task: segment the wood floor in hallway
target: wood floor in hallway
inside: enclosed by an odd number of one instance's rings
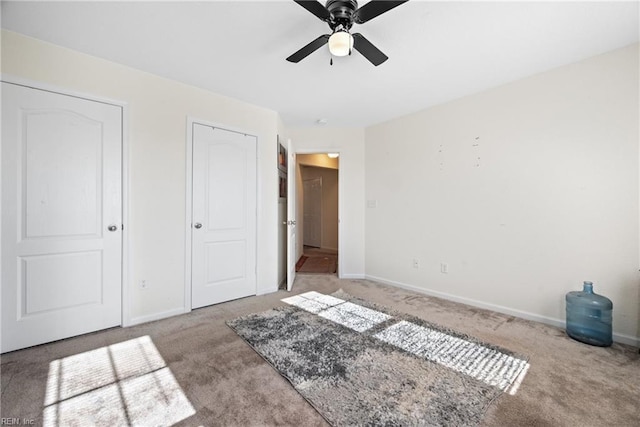
[[[304,246],[303,254],[296,264],[296,272],[304,274],[333,274],[337,273],[338,261],[338,254],[335,250],[319,248],[308,246]]]

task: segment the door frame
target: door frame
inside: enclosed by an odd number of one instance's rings
[[[344,191],[344,181],[343,176],[345,175],[340,173],[345,169],[339,159],[338,163],[338,266],[337,277],[341,279],[344,278],[342,272],[344,263],[343,262],[344,251],[343,250],[343,226],[341,218],[344,207],[343,208],[344,198],[343,199]],[[339,153],[339,158],[342,156],[342,152],[340,148],[332,147],[325,147],[321,148],[296,148],[295,154],[316,154]],[[295,167],[299,168],[301,164],[297,163]],[[296,199],[292,202],[295,203]],[[295,196],[297,200],[297,194]]]
[[[132,253],[130,237],[130,215],[129,198],[130,190],[129,169],[130,165],[129,158],[129,108],[127,102],[95,95],[60,86],[3,73],[0,77],[0,81],[33,89],[50,92],[115,106],[121,108],[121,142],[122,146],[121,157],[121,177],[122,183],[121,187],[122,231],[122,245],[121,262],[122,266],[121,281],[121,327],[132,326],[131,309],[131,291],[130,284],[134,282],[131,276],[133,271],[130,257]],[[0,269],[2,268],[0,256]]]
[[[225,125],[207,120],[198,119],[192,116],[186,116],[186,156],[185,160],[186,170],[186,180],[185,187],[186,191],[185,200],[185,257],[184,261],[185,267],[184,293],[183,312],[188,313],[192,311],[192,233],[192,225],[191,221],[192,215],[193,191],[193,125],[198,124],[251,136],[256,138],[256,234],[256,267],[256,296],[258,292],[258,254],[260,229],[261,211],[259,208],[261,190],[259,153],[260,147],[260,140],[258,133]]]

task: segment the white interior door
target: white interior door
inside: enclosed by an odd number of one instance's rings
[[[256,294],[256,242],[257,222],[256,199],[256,166],[257,142],[256,137],[209,126],[193,123],[193,130],[192,261],[192,309]]]
[[[122,251],[122,107],[2,82],[2,327],[1,352],[9,351],[119,325],[121,321]]]
[[[287,290],[291,291],[293,284],[295,280],[297,256],[296,233],[296,190],[297,172],[295,148],[293,143],[290,138],[287,143],[288,160],[287,201],[287,226],[288,230],[287,235]]]
[[[303,225],[304,231],[303,235],[304,245],[314,247],[321,247],[322,227],[322,177],[308,179],[303,181],[303,215],[304,223]]]

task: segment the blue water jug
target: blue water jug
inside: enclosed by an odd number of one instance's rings
[[[574,291],[566,294],[566,332],[572,338],[591,345],[600,346],[610,346],[612,343],[612,313],[613,305],[611,300],[601,295],[593,293],[593,282],[585,281],[583,285],[583,291]]]

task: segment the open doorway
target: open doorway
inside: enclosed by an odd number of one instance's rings
[[[316,154],[298,154],[297,159],[300,172],[297,176],[298,182],[296,195],[298,228],[299,235],[297,252],[301,254],[296,265],[296,272],[302,274],[336,274],[338,270],[338,206],[339,158],[335,156],[330,157],[326,152]]]

